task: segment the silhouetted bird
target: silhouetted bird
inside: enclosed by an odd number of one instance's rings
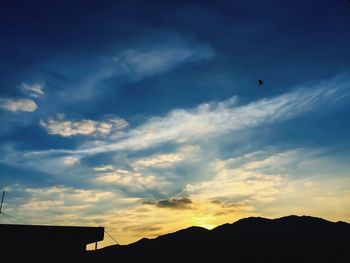
[[[258,85],[263,85],[263,82],[260,78],[258,81]]]

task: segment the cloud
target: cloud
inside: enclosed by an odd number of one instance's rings
[[[116,196],[116,194],[108,191],[103,191],[96,189],[89,189],[91,190],[69,187],[62,185],[39,188],[26,188],[16,184],[10,192],[11,193],[16,196],[20,196],[16,202],[16,209],[19,213],[29,217],[35,218],[36,222],[39,218],[42,220],[48,220],[47,223],[51,223],[56,219],[52,217],[52,214],[60,216],[63,221],[67,216],[71,214],[82,214],[96,204],[112,199]],[[13,208],[12,207],[8,213],[12,212]]]
[[[237,98],[234,97],[224,101],[218,102],[210,102],[202,104],[192,109],[175,109],[171,111],[164,117],[152,117],[143,124],[122,134],[111,135],[106,142],[102,142],[97,146],[87,147],[75,150],[79,153],[84,154],[94,154],[112,151],[125,150],[140,150],[155,147],[165,143],[181,143],[196,142],[223,135],[231,132],[238,131],[272,123],[285,120],[315,109],[316,108],[330,103],[334,103],[346,95],[349,85],[349,81],[330,79],[332,80],[317,83],[312,85],[308,84],[294,91],[270,98],[260,99],[244,105],[237,105]]]
[[[103,165],[101,166],[96,167],[95,166],[94,171],[99,171],[97,172],[104,171],[109,171],[113,170],[113,166],[111,165]]]
[[[42,83],[34,83],[32,84],[24,83],[21,85],[21,89],[23,93],[29,96],[34,98],[43,97],[44,95],[44,84]]]
[[[122,129],[128,127],[129,123],[123,119],[121,118],[112,118],[108,120],[110,121],[109,122],[115,127],[116,127],[117,130]]]
[[[187,200],[180,204],[188,205],[188,209],[179,207],[177,208],[166,206],[160,208],[157,206],[157,202],[149,203],[145,201],[141,202],[139,206],[123,210],[116,210],[108,216],[108,225],[113,226],[113,232],[123,240],[126,238],[130,241],[146,237],[155,237],[159,235],[172,232],[192,226],[200,226],[208,228],[212,228],[223,223],[231,222],[242,217],[256,214],[248,206],[237,208],[234,213],[231,210],[203,200],[191,200],[192,204]],[[171,202],[169,198],[165,200]]]
[[[287,176],[285,182],[281,185],[280,190],[275,200],[268,205],[264,205],[260,207],[256,205],[257,210],[259,210],[268,217],[279,217],[288,214],[305,214],[312,215],[323,218],[336,221],[340,220],[349,221],[350,215],[349,209],[350,197],[350,182],[348,176],[348,168],[343,167],[344,171],[340,174],[332,172],[326,172],[326,174],[320,176],[319,173],[322,173],[337,160],[332,160],[321,158],[316,172],[309,174],[309,171],[299,171],[299,175],[303,173],[301,178]],[[288,169],[293,173],[293,168]],[[313,169],[315,167],[311,165]]]
[[[188,196],[193,199],[211,201],[211,203],[233,211],[249,206],[255,211],[263,210],[265,212],[269,210],[275,212],[283,210],[286,213],[291,213],[292,209],[287,210],[284,206],[293,207],[291,204],[299,203],[299,207],[307,207],[306,203],[302,204],[303,200],[298,198],[302,196],[306,199],[311,199],[309,209],[318,197],[324,196],[324,193],[331,193],[338,196],[344,195],[348,195],[348,191],[342,191],[347,188],[342,187],[347,176],[346,172],[348,168],[343,166],[341,169],[339,163],[335,160],[324,158],[324,151],[299,148],[278,152],[260,151],[252,152],[232,158],[224,159],[218,159],[209,163],[206,168],[210,175],[206,179],[202,178],[195,182],[188,183],[184,188],[181,194]],[[309,161],[304,165],[304,160]],[[309,170],[311,166],[314,170]]]
[[[247,208],[247,205],[242,203],[238,203],[225,201],[219,200],[212,200],[211,203],[219,206],[223,208],[241,209]]]
[[[172,41],[159,42],[151,46],[137,47],[120,51],[112,60],[118,65],[120,70],[134,78],[140,78],[169,71],[171,69],[182,63],[196,61],[202,59],[209,59],[214,55],[214,51],[208,45],[196,43],[187,42],[181,39],[170,40]]]
[[[176,152],[171,153],[167,153],[157,154],[147,157],[140,158],[132,162],[131,167],[132,165],[133,169],[137,171],[142,170],[149,168],[168,168],[196,155],[198,155],[200,151],[201,150],[199,146],[195,145],[187,145],[189,146],[182,147]]]
[[[57,186],[43,188],[29,188],[25,189],[26,192],[31,194],[33,199],[57,199],[62,200],[66,203],[70,203],[72,201],[88,203],[92,202],[93,203],[98,202],[107,198],[111,198],[113,195],[113,193],[100,191],[95,189],[91,190],[80,189],[61,185]]]
[[[103,217],[103,214],[115,207],[122,209],[133,204],[139,204],[140,200],[136,198],[130,198],[122,196],[115,190],[113,192],[94,188],[85,189],[81,188],[76,188],[63,185],[58,185],[46,187],[27,187],[19,184],[15,184],[7,188],[8,194],[16,198],[9,198],[6,203],[6,208],[7,212],[22,223],[33,224],[84,225],[93,225],[97,224],[102,225],[101,221],[96,223],[95,218]]]
[[[166,177],[167,170],[155,175],[155,181],[153,185],[144,184],[138,180],[145,175],[140,172],[116,168],[109,163],[95,167],[96,176],[112,173],[111,178],[106,177],[87,189],[79,189],[61,186],[38,188],[20,189],[15,193],[7,187],[14,196],[26,195],[6,205],[8,213],[18,218],[34,220],[28,222],[70,224],[103,225],[112,236],[116,236],[121,243],[128,243],[144,237],[153,237],[195,225],[211,228],[223,223],[232,222],[246,216],[260,216],[275,217],[292,213],[306,213],[327,218],[346,220],[349,216],[348,208],[350,198],[348,174],[348,166],[342,166],[338,158],[328,158],[324,151],[299,148],[288,150],[261,150],[231,157],[223,157],[217,151],[215,156],[203,150],[202,154],[201,167],[195,168],[192,172],[201,175],[194,179],[180,170],[175,176],[185,182],[184,186],[175,181],[176,191],[165,191],[163,186],[159,187],[160,176]],[[112,245],[107,237],[101,246]],[[125,165],[132,163],[135,159],[127,159]],[[199,168],[205,170],[207,174],[202,174]],[[160,194],[148,195],[159,190]],[[210,162],[204,154],[210,154]],[[132,177],[125,182],[123,177]],[[125,187],[128,191],[119,191]],[[152,191],[154,187],[158,187],[156,191]]]
[[[64,165],[67,166],[74,166],[80,163],[80,159],[76,157],[68,156],[67,157],[63,157],[62,160]]]
[[[208,168],[212,174],[211,178],[195,183],[187,184],[184,190],[184,194],[196,198],[215,201],[216,205],[220,201],[222,205],[227,202],[232,203],[238,203],[250,201],[259,202],[269,202],[274,201],[280,190],[279,190],[285,179],[284,177],[285,171],[280,167],[287,162],[292,162],[299,151],[288,151],[270,155],[272,154],[264,152],[258,152],[252,153],[236,158],[232,158],[221,160],[216,160],[210,163]]]
[[[162,208],[181,209],[190,209],[192,204],[193,204],[191,199],[186,197],[181,197],[183,198],[178,198],[164,199],[156,201],[144,201],[141,203],[148,205],[154,205],[158,207],[158,208]]]
[[[162,227],[150,226],[125,226],[127,227],[123,227],[123,231],[128,232],[145,233],[147,233],[154,232],[159,233],[161,229],[162,231]]]
[[[105,166],[101,167],[95,167],[95,171],[99,172],[103,172],[98,175],[94,180],[98,183],[104,185],[115,185],[122,186],[126,187],[132,191],[137,191],[143,189],[149,189],[154,187],[159,184],[155,176],[151,175],[145,175],[137,172],[121,169],[116,168],[112,168],[112,166]]]
[[[137,160],[132,163],[132,166],[137,170],[141,170],[148,167],[153,167],[164,168],[172,166],[172,165],[181,161],[184,159],[184,155],[183,155],[176,153],[171,153],[167,154],[160,154],[158,155]]]
[[[119,130],[124,128],[128,126],[128,123],[124,120],[120,118],[116,118],[105,121],[100,121],[102,122],[86,119],[79,121],[69,120],[65,120],[63,115],[59,115],[58,118],[50,118],[46,121],[42,120],[40,122],[41,126],[45,128],[49,134],[58,135],[65,137],[68,137],[82,135],[106,135],[110,134],[114,130]]]
[[[137,82],[148,77],[159,75],[170,71],[185,64],[204,60],[208,60],[214,56],[214,50],[208,45],[204,43],[197,43],[190,39],[188,40],[183,37],[176,34],[170,34],[160,31],[153,35],[140,36],[138,39],[132,38],[128,39],[123,43],[118,43],[118,48],[113,48],[101,56],[106,58],[106,60],[94,59],[98,63],[87,64],[83,67],[86,71],[74,75],[74,79],[78,79],[73,86],[68,83],[64,89],[57,91],[50,91],[55,93],[55,99],[63,104],[72,103],[79,101],[93,100],[102,93],[109,93],[108,89],[112,89],[115,91],[119,89],[124,89],[125,85]],[[69,72],[74,72],[74,65],[70,64],[65,66],[73,69]]]
[[[0,98],[0,108],[10,111],[14,112],[18,112],[22,111],[25,112],[32,112],[36,110],[37,108],[37,104],[33,101],[29,99],[10,99]]]

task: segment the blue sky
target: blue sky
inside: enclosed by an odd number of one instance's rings
[[[350,221],[350,214],[346,208],[350,205],[349,152],[350,52],[349,17],[350,7],[348,1],[258,1],[120,1],[62,1],[42,3],[38,1],[10,1],[2,5],[0,13],[0,115],[2,124],[0,128],[0,188],[7,190],[4,208],[8,214],[21,221],[36,224],[103,225],[125,244],[146,236],[151,237],[192,225],[200,225],[209,228],[247,216],[256,215],[271,217],[293,214],[309,214],[335,220]],[[263,79],[264,85],[257,85],[257,79]],[[2,217],[4,223],[11,219]]]

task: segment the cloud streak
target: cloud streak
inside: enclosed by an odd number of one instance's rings
[[[178,151],[171,153],[167,153],[157,154],[146,157],[140,158],[132,162],[131,165],[135,171],[143,170],[149,168],[169,168],[186,160],[199,154],[201,150],[199,146],[195,145],[187,145],[189,146],[181,147]]]
[[[131,191],[138,191],[153,188],[157,186],[161,182],[158,182],[156,177],[153,175],[142,174],[137,172],[116,168],[113,168],[110,164],[109,166],[97,167],[93,168],[96,172],[100,172],[94,180],[97,184],[102,185],[112,185],[124,187],[128,188]]]
[[[224,204],[228,201],[236,203],[244,201],[265,202],[273,201],[276,196],[279,192],[279,189],[285,179],[282,173],[278,168],[281,163],[292,160],[299,151],[289,151],[270,155],[263,152],[250,153],[240,157],[214,161],[206,168],[211,171],[212,175],[209,179],[194,183],[187,184],[184,190],[185,194],[192,197],[202,199],[211,200],[218,205],[218,200]]]
[[[138,79],[156,74],[163,73],[168,71],[182,63],[191,62],[203,59],[209,59],[214,56],[214,52],[212,48],[204,44],[187,42],[181,39],[173,39],[175,40],[162,42],[151,46],[131,48],[120,51],[113,59],[118,67],[119,71],[130,76],[134,79]]]
[[[82,77],[78,85],[59,93],[63,100],[70,103],[74,102],[95,99],[104,88],[106,93],[108,88],[105,82],[114,78],[113,89],[122,89],[125,84],[132,83],[136,83],[146,78],[156,76],[170,71],[185,64],[208,60],[215,56],[214,50],[208,45],[204,43],[193,42],[177,35],[173,35],[169,36],[167,33],[161,32],[159,37],[149,35],[144,36],[137,40],[131,39],[117,48],[111,50],[102,56],[108,57],[103,64],[93,72]]]
[[[44,84],[40,83],[34,83],[32,84],[24,83],[21,85],[21,89],[24,94],[29,96],[35,98],[43,97],[44,95]]]
[[[184,143],[190,141],[196,141],[222,135],[227,133],[285,120],[315,109],[319,107],[339,100],[346,95],[350,85],[349,80],[341,81],[334,79],[330,80],[311,85],[306,85],[294,91],[270,98],[262,99],[243,105],[237,105],[237,100],[235,97],[221,102],[211,102],[202,104],[195,108],[186,110],[182,109],[175,109],[171,111],[164,117],[153,117],[141,125],[125,133],[114,136],[112,134],[109,140],[96,147],[88,147],[76,150],[80,154],[94,154],[112,151],[125,150],[138,150],[150,148],[169,142],[176,143]]]

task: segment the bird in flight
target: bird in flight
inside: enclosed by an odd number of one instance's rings
[[[258,85],[262,85],[263,83],[263,82],[260,78],[258,81]]]

